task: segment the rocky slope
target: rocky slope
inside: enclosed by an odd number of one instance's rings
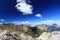
[[[33,37],[29,36],[28,34],[22,33],[21,35],[17,35],[15,32],[11,32],[7,30],[1,30],[0,28],[0,40],[34,40]]]
[[[20,35],[20,39],[23,40],[34,40],[33,37],[23,33]]]
[[[14,31],[13,33],[7,30],[0,30],[0,40],[20,40],[20,39],[16,33]]]
[[[40,40],[60,40],[60,32],[59,31],[56,31],[52,32],[47,32],[49,33],[45,32],[37,38],[35,39]]]
[[[60,32],[59,31],[47,32],[43,32],[40,36],[35,38],[35,39],[31,36],[27,34],[23,33],[19,35],[18,36],[15,32],[11,32],[7,30],[1,30],[0,28],[0,40],[60,40]]]

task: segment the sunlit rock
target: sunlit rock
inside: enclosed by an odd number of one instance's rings
[[[1,32],[0,35],[0,40],[20,40],[17,34],[11,32],[7,30],[5,30]]]
[[[21,40],[34,40],[32,37],[26,34],[22,33],[20,36]]]
[[[52,32],[47,32],[49,33],[45,32],[36,39],[39,40],[60,40],[60,32],[59,31],[56,31]]]

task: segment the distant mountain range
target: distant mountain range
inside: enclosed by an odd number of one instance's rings
[[[8,26],[9,25],[13,27],[17,27],[15,28],[21,31],[24,30],[24,31],[31,27],[31,28],[36,27],[41,30],[43,30],[48,31],[46,30],[53,31],[60,31],[60,25],[56,24],[55,23],[50,25],[48,24],[42,24],[38,25],[30,24],[26,25],[28,24],[23,24],[17,25],[10,23],[5,24],[7,23],[2,23],[4,24],[0,24],[0,26],[5,26],[3,25]]]
[[[52,31],[60,31],[60,25],[56,24],[51,24],[53,25],[46,25],[46,28],[47,26],[49,30]]]

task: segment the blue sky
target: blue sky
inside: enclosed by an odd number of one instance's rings
[[[22,23],[22,22],[25,22],[28,21],[29,23],[38,24],[41,23],[41,21],[43,21],[42,23],[47,22],[47,21],[60,21],[60,0],[30,0],[31,3],[30,3],[33,6],[33,11],[32,11],[32,14],[29,14],[29,15],[23,15],[23,13],[17,10],[15,6],[17,3],[16,0],[0,0],[0,23],[5,22],[7,23],[7,22],[9,23],[9,22],[12,22],[12,23],[14,22],[14,23]],[[37,14],[41,14],[39,16],[36,16]],[[56,23],[59,23],[59,22],[56,22]],[[40,16],[40,17],[39,17]]]

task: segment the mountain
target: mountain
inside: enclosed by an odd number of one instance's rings
[[[15,25],[11,23],[7,24],[3,23],[5,24],[2,24],[0,25],[0,29],[5,30],[9,30],[9,31],[18,33],[19,36],[21,33],[25,33],[33,37],[37,37],[42,34],[42,33],[47,31],[47,27],[46,27],[42,25],[38,25],[28,24],[30,25],[23,24],[19,25]]]
[[[29,25],[23,24],[18,25],[12,24],[11,23],[7,24],[3,23],[5,24],[0,24],[0,40],[60,40],[60,26],[56,24],[48,25],[44,24],[40,25],[36,25],[30,24]]]
[[[46,28],[47,26],[49,30],[52,31],[60,31],[60,26],[57,24],[53,24],[51,25],[46,25]]]

